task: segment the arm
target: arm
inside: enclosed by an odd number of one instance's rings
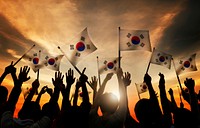
[[[96,97],[97,89],[97,81],[98,81],[96,77],[97,76],[95,76],[91,77],[91,79],[90,84],[93,90],[93,103],[95,98]]]
[[[17,79],[16,74],[15,76],[16,70],[16,68],[14,68],[13,61],[12,61],[10,65],[6,67],[3,73],[0,78],[0,87],[5,77],[10,73],[11,73],[13,80],[14,81],[18,80]]]
[[[125,72],[125,75],[123,75],[123,81],[126,88],[125,87],[126,92],[126,96],[127,108],[127,113],[125,123],[125,128],[138,128],[138,124],[136,120],[130,115],[130,111],[128,105],[128,100],[127,87],[131,84],[131,80],[130,77],[131,79],[131,74],[129,72]]]
[[[21,91],[21,87],[24,81],[25,82],[27,81],[31,78],[27,76],[29,75],[28,74],[30,70],[30,67],[26,66],[25,66],[22,68],[21,66],[20,71],[18,78],[18,80],[14,81],[14,86],[10,94],[8,101],[8,109],[13,113],[14,113],[15,107],[16,104],[20,95]]]
[[[113,74],[114,73],[108,73],[101,86],[97,92],[92,106],[92,111],[91,112],[97,113],[98,107],[99,107],[99,103],[97,102],[99,102],[99,98],[103,93],[105,89],[105,87],[108,81],[112,78]]]
[[[162,115],[162,114],[159,104],[156,94],[152,86],[151,79],[151,77],[147,74],[145,74],[144,78],[144,82],[147,84],[149,92],[150,97],[150,101],[154,104],[152,104],[154,107],[155,108],[154,111],[158,111],[155,113],[159,114],[157,116],[160,120]]]
[[[81,86],[81,82],[79,81],[77,81],[75,90],[73,102],[73,106],[77,106],[78,95],[79,89]]]
[[[117,114],[120,120],[121,121],[123,121],[124,122],[126,118],[127,112],[127,107],[128,109],[127,104],[126,89],[125,85],[123,81],[123,72],[121,68],[119,68],[117,72],[117,75],[119,87],[119,95],[120,93],[119,105],[118,110],[114,113]]]
[[[46,86],[44,86],[39,93],[37,97],[36,102],[39,103],[42,95],[47,91],[48,87]]]
[[[23,103],[31,102],[32,99],[34,95],[40,84],[39,83],[38,79],[35,79],[35,81],[33,81],[32,86],[32,90],[31,88],[30,92],[25,100],[25,102]]]
[[[81,74],[80,78],[79,78],[82,86],[83,100],[83,102],[89,103],[89,98],[88,91],[86,85],[86,81],[87,83],[88,77],[86,75],[82,74]]]
[[[170,87],[169,91],[168,91],[171,98],[171,108],[170,106],[172,112],[174,110],[178,107],[177,106],[174,96],[173,91]]]
[[[164,75],[160,73],[159,74],[160,78],[159,85],[160,93],[160,97],[162,108],[164,115],[165,126],[170,127],[172,124],[172,119],[170,107],[170,103],[168,99],[167,98],[165,87],[165,82]]]
[[[195,82],[191,77],[190,79],[186,78],[186,80],[184,82],[185,86],[189,89],[190,99],[190,104],[191,110],[194,115],[196,118],[196,123],[197,123],[199,119],[198,120],[199,116],[198,118],[199,112],[198,102],[195,91],[194,92]]]
[[[74,73],[72,69],[70,68],[68,71],[68,73],[66,73],[66,81],[67,85],[66,88],[63,89],[63,91],[61,91],[63,96],[62,105],[62,110],[70,106],[71,106],[71,104],[69,98],[71,87],[72,85],[75,81]]]
[[[59,96],[60,90],[60,86],[63,86],[63,81],[64,75],[61,75],[63,74],[59,71],[57,72],[55,72],[55,78],[52,78],[52,82],[54,86],[54,92],[49,102],[56,103],[57,103]]]

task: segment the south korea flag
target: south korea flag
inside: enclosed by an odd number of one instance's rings
[[[133,50],[142,50],[151,51],[151,47],[149,35],[149,31],[147,30],[130,30],[120,29],[120,51]]]
[[[37,72],[40,68],[44,67],[44,64],[42,60],[41,62],[40,54],[36,52],[32,52],[34,53],[30,53],[24,54],[26,55],[22,58],[27,61],[29,66],[31,67],[34,72]]]
[[[151,57],[150,63],[156,64],[159,65],[166,67],[169,69],[171,68],[171,63],[172,55],[166,53],[158,50],[156,49],[154,49]]]
[[[76,66],[79,62],[81,60],[87,56],[89,54],[93,52],[97,49],[95,45],[92,42],[88,34],[87,28],[86,27],[83,31],[76,36],[75,37],[70,43],[69,48],[68,50],[67,48],[67,53],[66,51],[69,60],[72,64],[72,65]]]
[[[143,93],[148,91],[148,87],[145,82],[141,83],[135,83],[138,93],[139,94]]]
[[[53,55],[47,55],[45,56],[45,60],[44,64],[47,68],[57,71],[59,71],[60,64],[61,58],[62,60],[63,55],[51,56]]]
[[[110,72],[116,73],[116,72],[118,68],[118,64],[119,66],[118,62],[118,58],[101,58],[103,59],[99,59],[99,73],[101,74],[108,73],[112,73]]]
[[[176,70],[177,74],[179,74],[192,71],[197,71],[197,69],[195,61],[196,53],[195,53],[191,55],[186,57],[182,57],[179,61],[178,66],[177,65]]]

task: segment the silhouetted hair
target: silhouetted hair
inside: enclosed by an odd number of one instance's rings
[[[187,109],[185,108],[177,108],[174,113],[173,115],[174,121],[174,126],[177,128],[189,127],[188,128],[190,127],[191,128],[195,127],[195,117],[193,113]]]
[[[113,113],[117,110],[118,106],[118,100],[116,96],[114,94],[110,93],[104,93],[104,94],[100,96],[99,102],[100,108],[102,112],[103,113],[107,112],[112,114]]]
[[[18,116],[20,119],[31,119],[35,121],[35,122],[39,119],[41,118],[41,110],[40,105],[36,102],[32,101],[30,102],[26,102],[23,106],[21,110],[19,111]]]

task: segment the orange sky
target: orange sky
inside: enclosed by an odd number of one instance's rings
[[[39,0],[37,1],[25,0],[0,0],[0,58],[0,74],[2,74],[5,67],[9,65],[11,61],[15,61],[34,44],[36,44],[35,50],[41,49],[48,54],[58,55],[62,53],[56,48],[59,46],[66,50],[66,44],[69,44],[73,37],[86,27],[87,27],[91,38],[97,49],[95,52],[88,56],[76,66],[81,70],[85,67],[88,67],[84,73],[88,75],[89,79],[93,76],[97,76],[97,72],[96,55],[100,58],[107,57],[116,57],[118,54],[118,27],[129,29],[142,29],[149,30],[152,48],[155,47],[172,55],[177,63],[178,58],[194,53],[197,53],[196,60],[197,69],[199,69],[200,64],[199,45],[200,40],[199,38],[199,17],[198,8],[199,2],[191,2],[187,0],[179,1],[161,1],[157,0],[149,1],[146,0],[142,1],[120,0],[111,1],[103,0],[79,0]],[[134,117],[133,109],[135,104],[138,100],[137,92],[135,87],[135,83],[139,83],[143,81],[143,77],[145,73],[151,54],[149,51],[124,51],[121,53],[122,57],[121,66],[125,72],[128,71],[131,73],[132,83],[128,88],[129,106],[131,113]],[[158,82],[159,78],[158,73],[160,72],[164,74],[166,79],[166,90],[173,87],[177,103],[179,102],[179,96],[176,88],[178,84],[173,66],[169,69],[152,63],[148,72],[152,77],[152,82],[156,91],[158,92]],[[40,81],[41,87],[47,85],[52,88],[51,78],[54,77],[54,71],[47,69],[42,69],[40,72]],[[186,77],[192,77],[196,83],[196,91],[200,90],[200,72],[198,71],[181,74],[180,77],[181,83],[183,84]],[[115,76],[106,88],[106,91],[114,92],[117,95],[118,90]],[[64,74],[69,68],[73,68],[67,59],[64,57],[61,61],[60,69]],[[23,88],[30,87],[32,82],[36,79],[36,75],[31,69],[30,73],[31,79],[23,85]],[[4,81],[2,85],[6,85],[10,89],[13,85],[9,75]],[[16,66],[18,72],[20,67],[28,64],[22,59]],[[21,95],[16,110],[20,109],[21,105],[23,102],[23,95]],[[49,97],[45,95],[41,104],[45,103]],[[140,95],[143,98],[148,98],[148,92]],[[78,78],[79,74],[75,70],[75,77]],[[91,91],[90,86],[87,90]],[[103,74],[101,80],[105,77]],[[185,106],[189,109],[188,105]],[[62,98],[58,101],[60,102]]]

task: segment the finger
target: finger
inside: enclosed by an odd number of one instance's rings
[[[30,67],[28,67],[27,71],[27,75],[30,70]]]
[[[63,80],[64,76],[63,74],[61,79]]]
[[[84,73],[86,69],[87,68],[84,68],[81,74],[85,74]]]

